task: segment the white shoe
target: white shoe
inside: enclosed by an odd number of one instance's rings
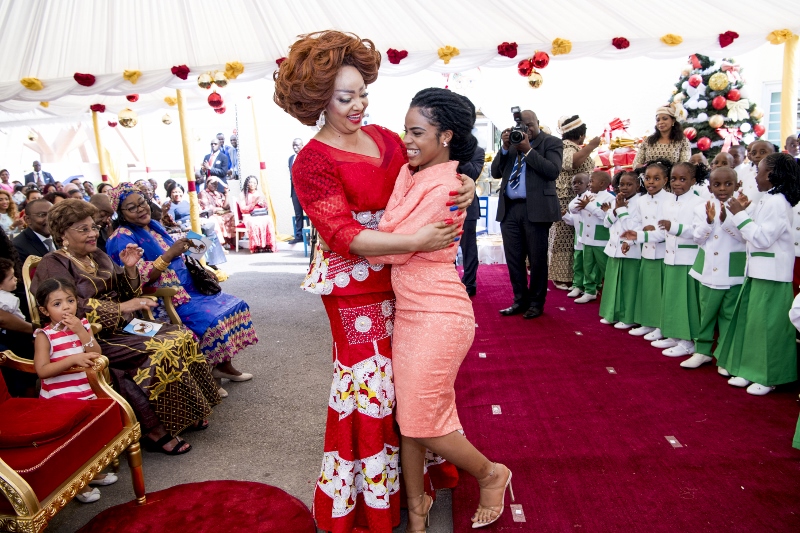
[[[751,381],[741,377],[732,377],[728,380],[728,384],[733,386],[740,387],[746,387],[751,384]]]
[[[562,290],[570,290],[570,286],[566,284],[556,283],[554,283],[554,285],[557,289]]]
[[[691,349],[679,343],[675,346],[671,348],[664,350],[662,354],[669,357],[678,357],[687,355],[691,355],[693,352],[693,346]]]
[[[578,287],[573,287],[567,295],[570,298],[575,298],[581,295],[582,293],[581,289],[577,288]]]
[[[656,340],[651,342],[651,346],[661,349],[671,348],[677,346],[678,346],[678,340],[673,338],[663,338],[665,339]],[[647,336],[644,337],[647,339]]]
[[[648,334],[643,338],[648,341],[654,341],[663,339],[663,336],[661,331],[660,328],[656,328]]]
[[[758,396],[762,396],[767,394],[776,388],[773,386],[767,386],[761,385],[757,383],[752,383],[746,390],[749,394]]]
[[[101,496],[100,491],[96,488],[91,488],[93,489],[80,493],[76,494],[75,498],[82,503],[91,503],[99,500]]]
[[[594,294],[592,294],[584,293],[583,295],[575,299],[575,303],[580,304],[584,304],[594,300],[598,297]]]
[[[654,331],[656,328],[649,327],[645,326],[639,326],[639,327],[632,329],[628,331],[629,334],[635,336],[642,336],[647,335]]]
[[[601,324],[608,325],[613,324],[604,318],[601,318],[600,321]]]
[[[712,357],[702,354],[696,353],[691,357],[680,363],[680,366],[684,368],[694,369],[712,361],[713,359]]]
[[[618,322],[613,325],[617,329],[628,329],[632,328],[635,324],[627,324],[622,322]]]
[[[105,486],[113,484],[117,482],[118,478],[116,474],[112,473],[107,473],[104,477],[99,479],[95,478],[89,482],[89,485]]]
[[[718,367],[718,374],[724,377],[729,377],[731,376],[729,372],[724,368],[722,367]]]
[[[221,387],[218,388],[218,393],[221,399],[222,398],[226,398],[228,397],[228,393],[226,390]]]

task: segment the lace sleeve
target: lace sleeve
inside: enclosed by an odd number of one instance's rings
[[[300,203],[322,238],[333,251],[346,258],[357,257],[350,253],[350,244],[357,234],[366,229],[354,219],[348,201],[333,160],[322,153],[306,147],[296,158],[292,171],[293,184]]]

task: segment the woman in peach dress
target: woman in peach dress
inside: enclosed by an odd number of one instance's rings
[[[454,383],[460,366],[473,341],[475,324],[471,302],[454,266],[457,248],[453,245],[443,250],[367,257],[372,264],[392,264],[392,285],[396,298],[393,338],[394,381],[397,404],[396,417],[401,432],[401,461],[409,507],[409,531],[424,531],[423,526],[433,502],[423,491],[423,467],[426,448],[477,477],[481,489],[480,505],[473,519],[473,528],[483,527],[496,521],[503,512],[505,489],[511,482],[511,471],[503,465],[492,463],[464,437],[456,409]],[[412,234],[425,225],[440,220],[448,214],[445,203],[451,190],[461,183],[456,170],[460,161],[470,161],[477,142],[471,131],[475,121],[475,107],[465,98],[445,89],[430,88],[417,93],[406,116],[404,140],[410,163],[403,166],[378,228],[382,232]]]

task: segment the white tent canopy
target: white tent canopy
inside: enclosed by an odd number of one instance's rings
[[[733,55],[752,50],[764,43],[769,32],[785,28],[800,34],[800,3],[771,0],[676,0],[666,3],[660,1],[622,0],[612,2],[545,0],[524,3],[490,2],[483,0],[378,0],[266,0],[129,0],[0,0],[0,49],[4,50],[0,81],[0,102],[19,101],[18,105],[5,104],[1,109],[8,112],[29,112],[42,101],[52,102],[67,96],[145,94],[165,88],[195,88],[198,74],[211,70],[223,70],[228,62],[241,62],[246,69],[235,82],[268,78],[299,34],[328,29],[347,30],[374,41],[381,53],[391,48],[408,51],[408,57],[395,66],[384,57],[381,75],[403,75],[426,69],[442,72],[460,72],[479,66],[509,68],[538,49],[550,52],[554,38],[571,40],[571,53],[552,57],[553,61],[585,57],[621,59],[643,56],[655,58],[681,57],[696,53]],[[498,55],[497,46],[505,41],[519,44],[519,55],[513,59]],[[445,65],[436,50],[447,45],[457,47],[461,53]],[[734,30],[740,36],[722,52],[717,35]],[[89,87],[79,85],[72,77],[77,72],[95,75],[96,83]],[[30,76],[43,82],[43,90],[26,89],[19,81]],[[178,79],[170,70],[175,65],[187,65],[191,70],[187,80]],[[659,40],[667,33],[681,36],[683,43],[672,47]],[[610,42],[615,36],[628,38],[631,47],[619,51]],[[143,72],[136,85],[122,78],[125,69]]]

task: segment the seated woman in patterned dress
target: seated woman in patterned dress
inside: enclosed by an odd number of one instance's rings
[[[232,381],[246,381],[252,378],[251,374],[243,373],[235,368],[232,363],[234,356],[247,346],[256,344],[258,340],[247,303],[238,298],[223,292],[210,296],[201,294],[195,287],[185,264],[183,253],[189,248],[189,241],[185,238],[174,240],[159,223],[152,220],[147,202],[138,189],[124,182],[110,192],[113,207],[118,212],[117,229],[108,239],[107,248],[109,254],[115,262],[120,263],[122,251],[132,244],[143,248],[143,256],[137,267],[144,284],[159,287],[170,287],[179,290],[172,300],[177,312],[184,324],[200,338],[200,351],[213,367],[214,378],[226,378]],[[228,393],[220,392],[223,397]]]
[[[242,216],[243,222],[247,230],[250,253],[272,252],[276,250],[275,230],[272,219],[269,214],[267,201],[258,189],[258,181],[256,177],[251,175],[245,179],[241,195],[237,203],[238,208]]]
[[[234,218],[229,201],[226,185],[219,178],[211,176],[207,179],[205,189],[198,194],[198,199],[201,207],[204,211],[209,213],[209,219],[216,221],[216,231],[221,240],[228,249],[232,249],[235,245],[235,229]]]
[[[163,324],[153,338],[124,333],[123,329],[134,313],[155,305],[152,300],[141,298],[141,279],[135,266],[142,251],[132,244],[119,252],[122,266],[116,266],[108,255],[97,248],[98,229],[93,220],[97,210],[93,205],[82,200],[66,199],[48,211],[48,223],[53,239],[60,249],[44,255],[31,282],[31,291],[35,293],[43,281],[52,278],[65,278],[73,281],[77,288],[78,316],[103,326],[97,338],[103,353],[109,359],[114,385],[131,405],[142,427],[143,443],[158,451],[172,455],[189,452],[191,446],[176,436],[188,429],[205,429],[208,425],[206,419],[220,400],[209,366],[199,351],[192,332],[181,326]]]

